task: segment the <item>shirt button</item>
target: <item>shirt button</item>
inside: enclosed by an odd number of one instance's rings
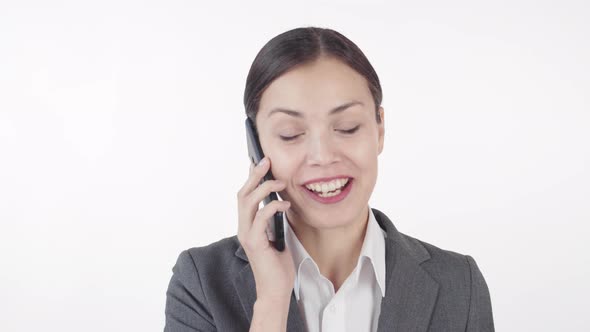
[[[334,313],[336,310],[336,306],[333,304],[331,304],[329,309],[331,313]]]

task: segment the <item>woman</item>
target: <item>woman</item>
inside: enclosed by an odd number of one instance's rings
[[[238,193],[239,226],[237,235],[203,247],[188,249],[180,254],[167,292],[165,331],[355,331],[493,331],[492,311],[487,285],[473,258],[441,249],[398,232],[387,216],[367,205],[377,179],[378,155],[382,152],[384,141],[384,109],[380,106],[382,97],[378,76],[360,49],[337,31],[311,27],[291,30],[276,36],[263,47],[255,59],[247,78],[244,100],[247,115],[254,123],[266,158],[250,170],[249,177]],[[284,211],[286,250],[278,252],[266,235],[267,222],[278,211]],[[259,209],[259,203],[271,192],[278,192],[284,201],[275,201]],[[263,176],[271,169],[275,179],[259,184]]]

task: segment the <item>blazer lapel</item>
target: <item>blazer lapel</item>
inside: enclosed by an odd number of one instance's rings
[[[402,237],[387,216],[378,210],[374,209],[376,219],[380,225],[387,233],[386,241],[386,294],[382,300],[378,328],[378,332],[391,331],[427,331],[438,294],[438,285],[420,265],[420,263],[431,258],[425,248]]]
[[[255,280],[249,263],[245,265],[234,280],[234,286],[235,288],[249,323],[251,323],[253,315],[253,307],[256,300],[256,291]],[[299,313],[297,302],[294,293],[292,292],[288,315],[287,327],[287,331],[300,332],[305,331],[305,325]],[[235,255],[247,262],[249,261],[242,246],[239,247]]]
[[[380,315],[378,323],[378,332],[393,331],[416,332],[423,332],[428,330],[430,319],[436,303],[439,286],[419,264],[431,258],[426,249],[417,243],[412,243],[400,234],[385,214],[373,208],[376,220],[386,232],[386,294],[382,300]],[[253,274],[249,264],[245,265],[234,280],[234,286],[249,322],[251,322],[254,303],[256,299],[255,282]],[[294,293],[292,293],[288,316],[287,331],[305,331],[305,325],[300,315]],[[243,249],[240,245],[235,254],[247,263],[249,261]]]

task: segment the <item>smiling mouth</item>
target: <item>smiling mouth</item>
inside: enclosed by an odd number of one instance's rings
[[[336,196],[338,195],[350,185],[352,178],[344,178],[340,179],[334,180],[328,182],[324,182],[305,185],[306,190],[320,197],[325,198]]]

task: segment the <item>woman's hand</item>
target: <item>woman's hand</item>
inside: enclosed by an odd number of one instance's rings
[[[291,203],[287,201],[273,201],[259,210],[259,202],[272,192],[277,192],[285,188],[285,183],[278,180],[272,180],[259,184],[263,177],[270,169],[270,160],[266,157],[256,166],[251,165],[248,179],[238,193],[238,207],[239,215],[238,238],[247,255],[255,278],[257,298],[257,303],[273,303],[279,305],[276,309],[281,309],[286,305],[287,311],[290,301],[291,293],[293,289],[295,274],[293,260],[288,248],[281,252],[277,251],[267,238],[266,230],[268,221],[278,211],[286,211]]]

